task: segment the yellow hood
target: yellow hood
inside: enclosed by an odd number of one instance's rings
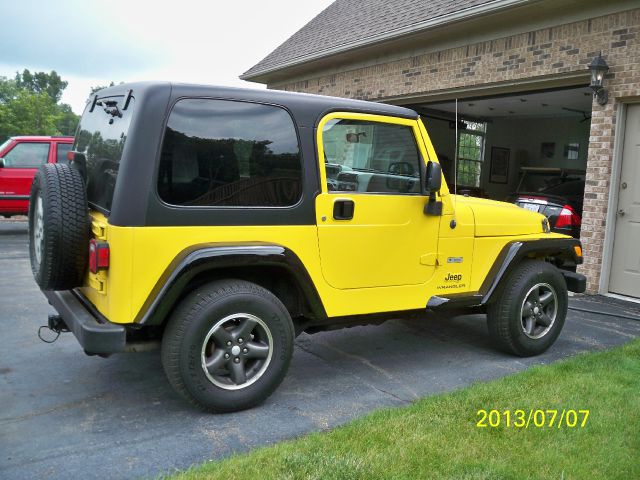
[[[454,196],[454,202],[457,201],[458,205],[466,205],[470,207],[473,213],[475,222],[475,236],[479,237],[496,236],[507,236],[542,233],[544,232],[543,225],[545,218],[542,214],[529,211],[519,207],[514,204],[472,197],[458,196]]]

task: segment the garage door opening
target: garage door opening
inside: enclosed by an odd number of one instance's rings
[[[462,194],[516,203],[522,207],[545,214],[558,231],[579,237],[581,220],[591,116],[592,92],[588,87],[575,88],[514,94],[506,96],[462,99],[458,101],[458,126],[456,138],[455,101],[406,105],[419,113],[425,123],[449,185],[454,184],[454,169],[457,174],[457,191]],[[453,165],[457,157],[457,170]]]

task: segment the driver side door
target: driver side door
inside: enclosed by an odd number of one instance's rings
[[[420,139],[420,131],[416,120],[357,113],[332,113],[323,118],[318,127],[317,134],[322,190],[316,199],[316,209],[321,266],[323,277],[329,285],[337,289],[352,289],[425,284],[434,276],[437,251],[440,216],[425,216],[424,209],[428,199],[420,192],[427,153]]]

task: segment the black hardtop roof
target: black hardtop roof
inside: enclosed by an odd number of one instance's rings
[[[204,97],[251,101],[282,106],[296,113],[304,112],[303,117],[312,118],[317,121],[321,115],[330,111],[344,111],[369,113],[414,119],[418,119],[418,114],[413,110],[402,107],[374,102],[302,93],[263,89],[252,89],[180,83],[160,82],[138,82],[118,85],[101,90],[97,94],[99,98],[126,94],[130,89],[134,98],[143,97],[149,92],[170,89],[172,98],[189,97]]]

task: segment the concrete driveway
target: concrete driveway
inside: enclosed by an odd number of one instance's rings
[[[483,316],[467,316],[450,319],[430,317],[417,321],[390,321],[381,326],[361,327],[313,335],[302,334],[298,339],[290,372],[281,386],[264,405],[249,411],[224,415],[203,414],[179,399],[165,379],[158,352],[116,355],[108,359],[85,356],[72,334],[64,334],[51,346],[40,341],[35,332],[53,311],[37,288],[28,265],[26,223],[4,221],[0,223],[0,319],[3,343],[0,353],[0,479],[40,479],[152,477],[197,463],[335,426],[380,407],[404,405],[420,397],[517,372],[534,364],[549,363],[584,351],[599,350],[625,343],[640,335],[640,312],[632,305],[574,299],[564,331],[552,349],[540,357],[522,360],[497,352],[491,347]]]

